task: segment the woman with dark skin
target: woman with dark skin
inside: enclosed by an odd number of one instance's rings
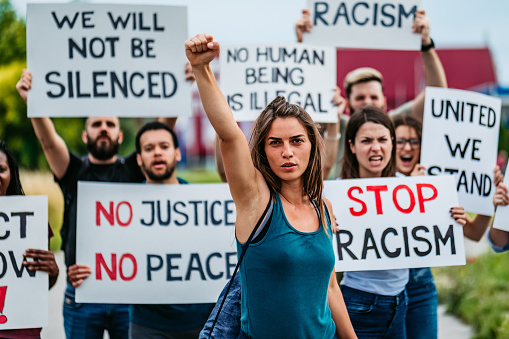
[[[13,155],[4,142],[0,140],[0,196],[21,195],[25,195],[20,181],[18,165]],[[24,259],[23,264],[29,271],[40,271],[48,273],[49,279],[49,285],[50,289],[55,284],[59,274],[59,270],[53,254],[51,251],[36,249],[27,249],[24,254]],[[0,339],[17,339],[21,338],[26,339],[33,339],[40,338],[41,328],[33,328],[31,329],[0,330]]]

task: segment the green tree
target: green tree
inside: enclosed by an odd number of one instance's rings
[[[25,60],[26,50],[26,25],[23,19],[18,18],[9,0],[0,0],[0,65],[5,65],[15,61]]]

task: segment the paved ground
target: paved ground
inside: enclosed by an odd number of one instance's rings
[[[50,304],[49,313],[49,326],[43,329],[42,335],[42,339],[65,339],[63,328],[62,308],[64,292],[66,284],[65,279],[65,275],[61,273],[56,285],[50,291],[49,299]],[[472,332],[470,328],[451,315],[446,314],[443,306],[439,306],[438,315],[438,339],[466,339],[472,337]],[[476,255],[488,249],[487,243],[483,242],[477,244],[466,240],[466,251],[467,255]],[[63,256],[62,252],[56,254],[57,261],[60,268],[64,268]]]

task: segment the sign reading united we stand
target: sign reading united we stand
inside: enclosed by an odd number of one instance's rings
[[[501,99],[473,92],[454,89],[427,87],[425,91],[425,100],[421,154],[421,164],[426,166],[429,175],[454,175],[456,179],[456,187],[460,204],[465,207],[466,211],[492,216],[494,212],[492,199],[495,189],[495,184],[493,180],[493,170],[497,163],[497,156],[501,110]]]

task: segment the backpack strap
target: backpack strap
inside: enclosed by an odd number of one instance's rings
[[[243,248],[233,274],[226,290],[222,301],[215,318],[210,330],[209,338],[211,338],[213,331],[219,317],[221,311],[225,302],[227,296],[232,285],[234,279],[238,271],[246,251],[261,224],[265,220],[268,213],[272,214],[273,206],[274,202],[271,194],[269,202],[262,215],[255,226]]]

